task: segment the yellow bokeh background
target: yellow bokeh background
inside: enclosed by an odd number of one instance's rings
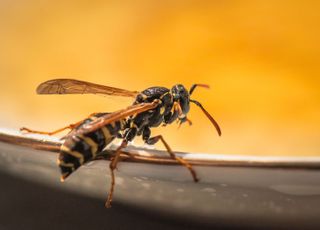
[[[129,105],[132,101],[125,98],[109,98],[90,95],[72,95],[40,96],[35,94],[36,85],[46,80],[61,77],[69,77],[132,90],[142,90],[151,86],[171,86],[179,82],[190,88],[192,83],[206,83],[211,85],[211,90],[199,89],[194,94],[194,98],[202,102],[219,123],[224,134],[219,138],[214,129],[199,109],[193,106],[189,116],[194,124],[189,128],[187,124],[177,130],[177,124],[154,130],[154,134],[162,133],[175,150],[227,154],[276,155],[290,155],[303,156],[320,155],[320,24],[320,1],[258,1],[254,0],[238,1],[142,1],[56,1],[16,0],[0,2],[0,96],[1,104],[0,127],[16,129],[23,126],[44,130],[52,130],[82,119],[92,112],[113,111]]]

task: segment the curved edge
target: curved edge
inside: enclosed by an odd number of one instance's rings
[[[228,166],[247,167],[280,168],[313,169],[320,169],[320,157],[272,157],[248,156],[212,154],[194,153],[188,153],[176,152],[177,156],[182,158],[194,165],[215,166]],[[25,147],[52,152],[59,152],[62,141],[56,138],[50,136],[29,134],[23,134],[17,131],[12,130],[0,129],[0,142],[4,142]],[[130,146],[123,150],[121,157],[124,161],[131,162],[151,163],[158,164],[178,164],[175,159],[170,158],[166,151]],[[111,145],[108,149],[102,152],[96,159],[103,159],[110,160],[115,153],[116,145]]]

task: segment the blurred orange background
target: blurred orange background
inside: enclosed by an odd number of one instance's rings
[[[189,116],[194,124],[190,128],[186,124],[178,130],[176,124],[154,130],[154,134],[162,133],[174,150],[228,154],[273,155],[320,155],[320,31],[319,1],[169,1],[30,1],[1,1],[0,6],[0,94],[1,104],[0,127],[16,129],[22,126],[43,130],[53,130],[82,119],[92,112],[113,111],[129,105],[133,101],[125,98],[109,98],[90,95],[73,95],[41,96],[34,94],[37,84],[52,78],[69,77],[132,90],[142,90],[151,86],[171,86],[179,82],[190,88],[192,83],[206,83],[211,85],[211,90],[198,89],[193,97],[202,102],[220,124],[223,134],[220,138],[199,109],[193,106]],[[156,146],[162,148],[161,143]]]

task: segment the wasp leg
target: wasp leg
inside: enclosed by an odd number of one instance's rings
[[[118,161],[119,161],[120,157],[121,149],[125,148],[127,146],[128,142],[125,140],[123,140],[121,144],[116,150],[115,156],[110,163],[109,168],[110,168],[111,176],[111,185],[105,206],[106,208],[110,208],[111,206],[112,199],[114,191],[115,182],[115,178],[114,171],[116,169]]]
[[[70,125],[56,130],[51,132],[39,131],[34,130],[24,127],[20,128],[20,131],[25,131],[29,133],[41,134],[48,135],[54,135],[67,129],[72,129],[78,125],[75,125],[79,123],[74,123],[76,124],[70,124]]]
[[[178,130],[180,128],[183,123],[188,122],[189,126],[191,126],[193,124],[191,120],[186,117],[179,119],[178,123],[179,122]]]
[[[196,173],[193,168],[188,162],[181,158],[176,156],[168,144],[164,139],[161,134],[157,136],[153,137],[147,140],[146,143],[152,145],[156,143],[160,140],[161,140],[167,150],[167,151],[171,157],[187,168],[190,172],[193,178],[194,182],[198,182],[199,180],[197,177]]]
[[[190,124],[188,125],[192,125],[192,121],[185,117],[182,111],[180,104],[178,102],[174,102],[173,106],[172,111],[165,116],[164,119],[165,124],[164,125],[170,124],[176,120],[179,122],[179,129],[181,125],[181,124],[185,122],[186,121]],[[180,120],[177,120],[178,119]]]
[[[25,127],[20,128],[21,133],[22,132],[24,131],[30,133],[38,134],[51,135],[49,136],[54,135],[63,131],[67,129],[73,129],[80,125],[82,123],[88,118],[92,117],[93,116],[98,113],[92,113],[85,119],[75,123],[69,125],[62,128],[58,129],[54,131],[49,132],[33,130]]]
[[[164,119],[165,125],[170,124],[176,120],[179,116],[181,114],[179,114],[180,112],[177,108],[176,110],[176,106],[172,106],[174,107],[173,110],[166,115],[165,114]]]
[[[179,125],[178,127],[179,129],[184,122],[188,122],[188,123],[191,127],[192,123],[192,121],[191,120],[187,118],[185,114],[183,114],[180,104],[177,102],[175,102],[174,105],[174,112],[177,113],[178,113]]]

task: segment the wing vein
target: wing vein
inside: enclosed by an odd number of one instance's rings
[[[116,96],[131,97],[136,97],[139,92],[137,91],[131,91],[123,89],[107,86],[97,84],[89,82],[79,80],[71,79],[53,79],[42,83],[38,86],[36,90],[38,94],[99,94]]]

